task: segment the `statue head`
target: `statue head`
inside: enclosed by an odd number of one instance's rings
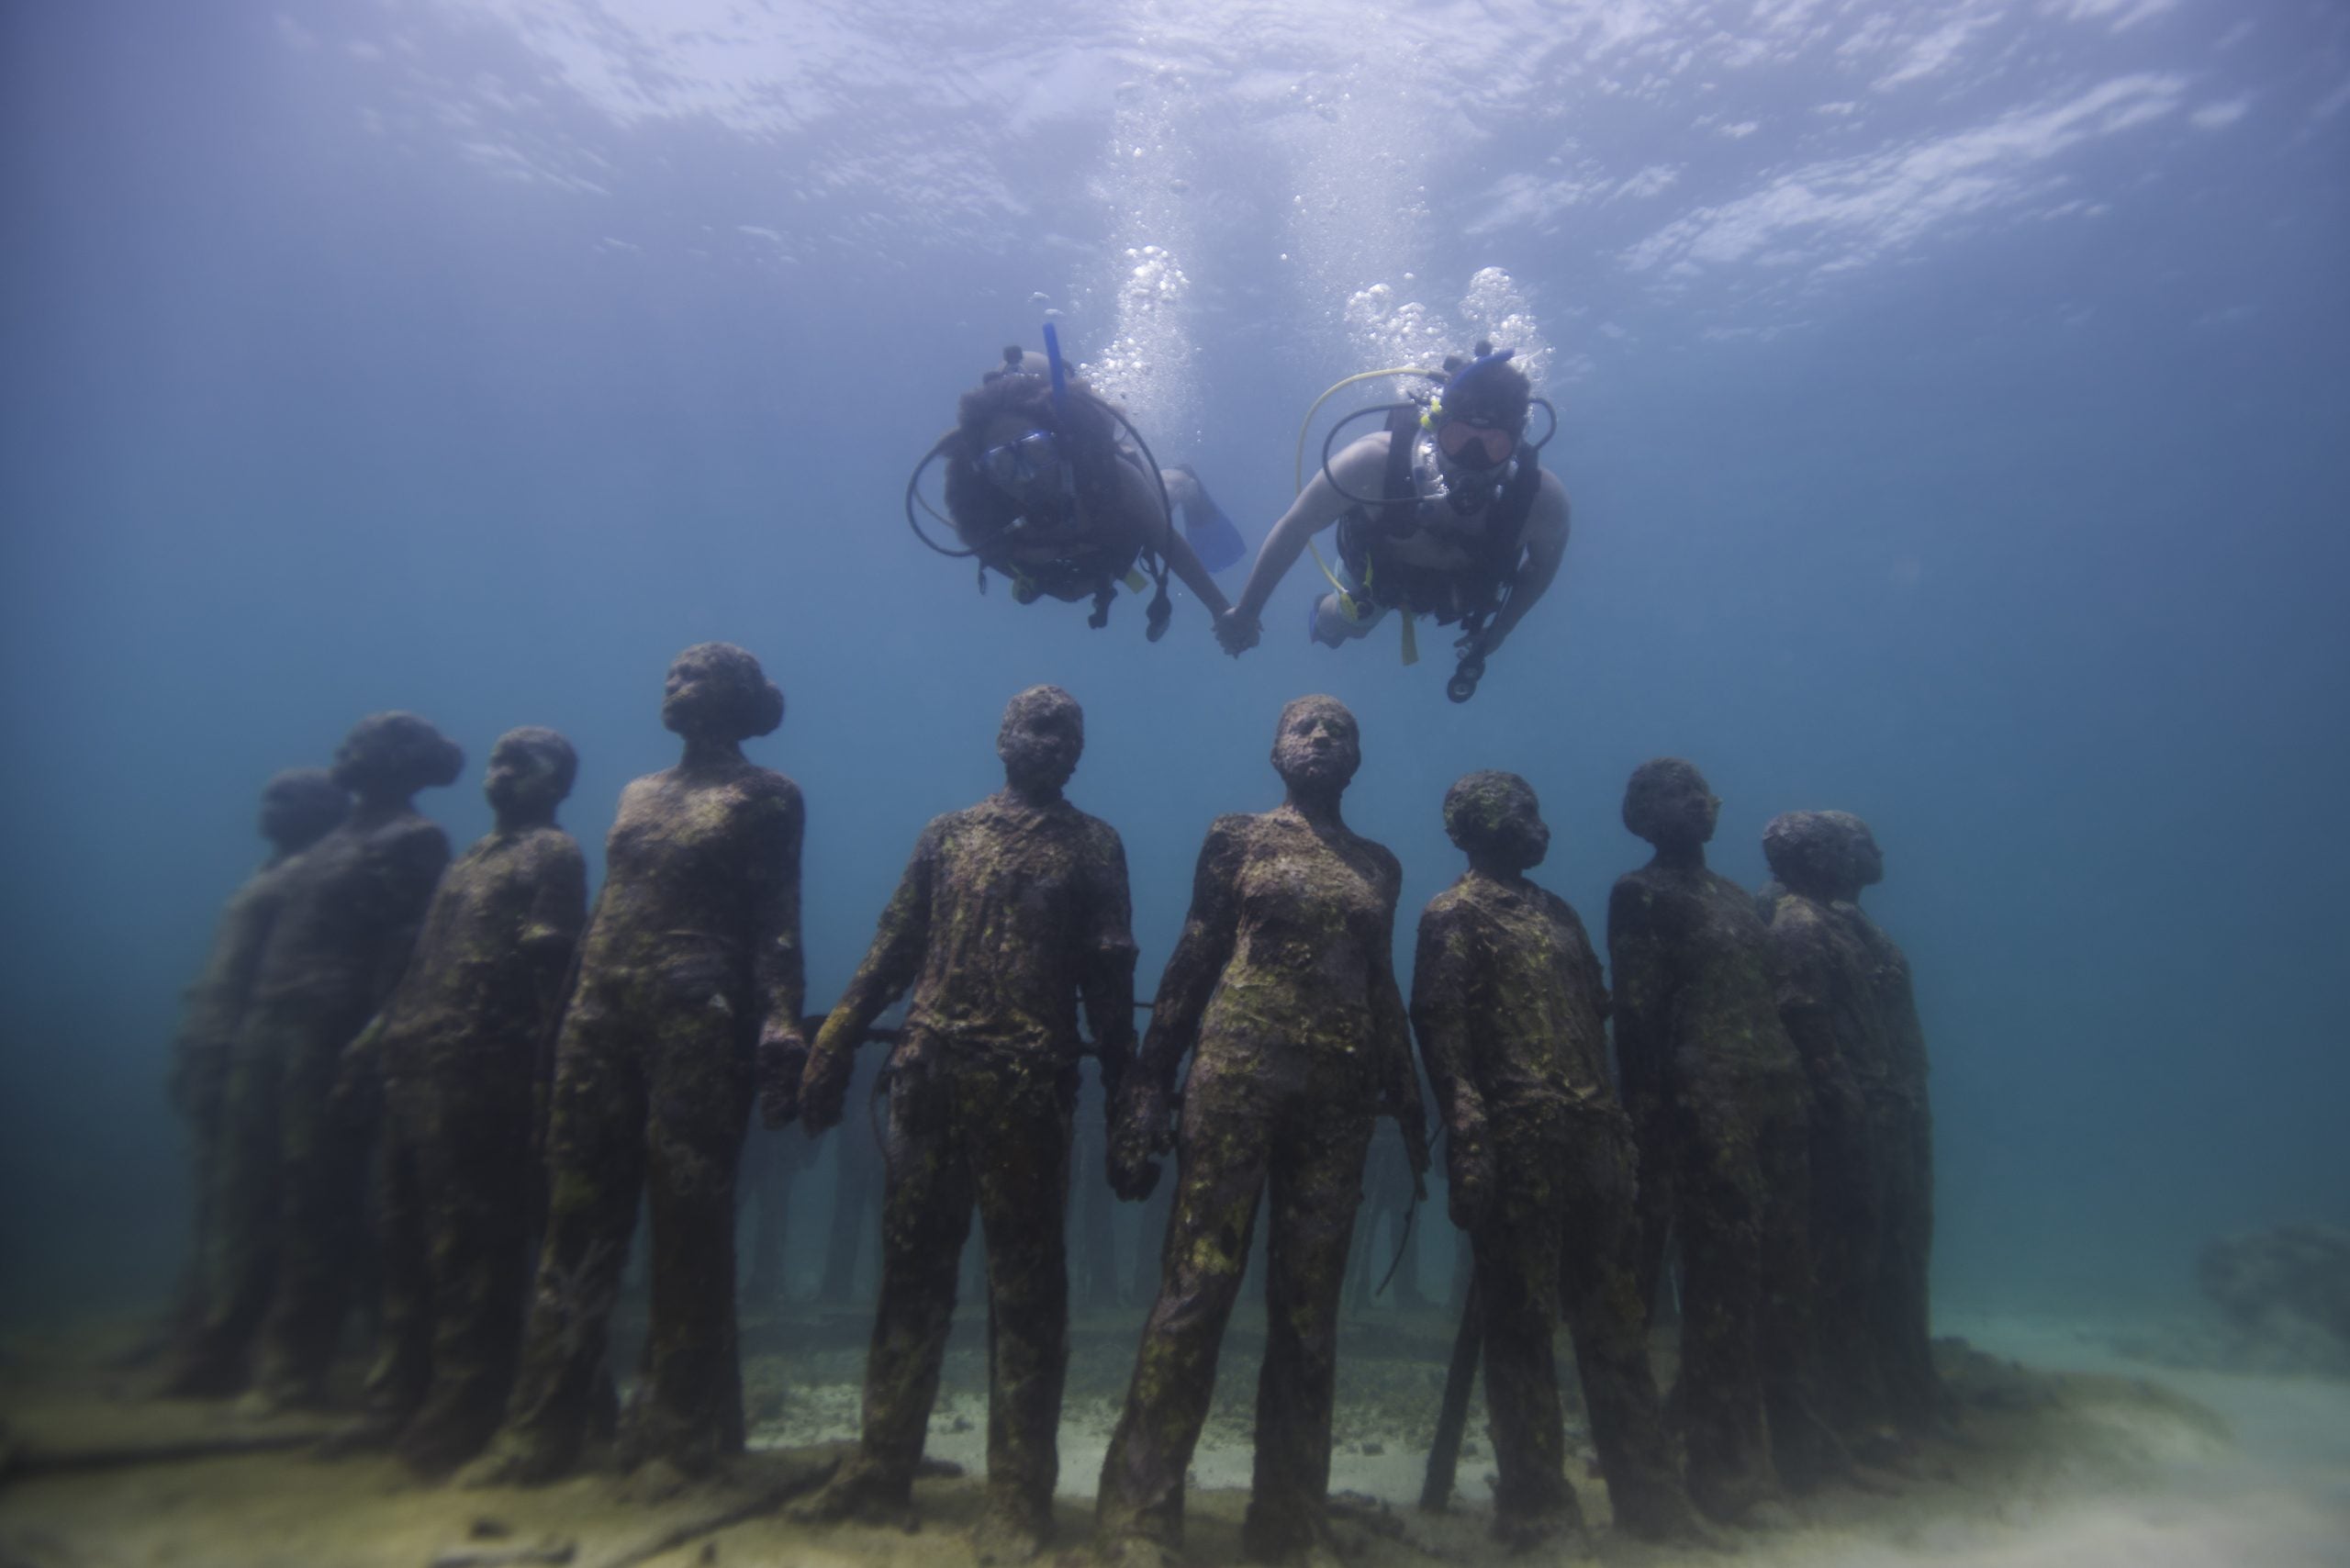
[[[1551,838],[1532,787],[1522,777],[1505,771],[1481,770],[1464,776],[1449,790],[1442,805],[1445,826],[1449,838],[1478,867],[1516,875],[1542,863]]]
[[[484,795],[502,823],[551,821],[560,802],[567,797],[576,779],[577,763],[575,749],[560,733],[539,725],[512,728],[498,739],[489,756],[484,781]]]
[[[1796,894],[1824,901],[1850,901],[1882,878],[1882,857],[1864,822],[1849,812],[1835,811],[1801,811],[1780,813],[1766,825],[1762,841],[1765,857],[1774,877]]]
[[[1041,685],[1024,689],[1011,700],[1004,711],[995,749],[1004,767],[1007,783],[1017,792],[1047,794],[1058,793],[1072,777],[1084,747],[1083,711],[1071,694],[1054,685]]]
[[[1631,775],[1621,809],[1626,829],[1662,850],[1700,848],[1714,834],[1720,804],[1694,764],[1679,757],[1663,757],[1642,763]]]
[[[713,642],[692,645],[677,655],[667,672],[662,713],[665,727],[683,737],[733,743],[770,734],[779,726],[784,714],[784,698],[778,687],[767,678],[756,657],[732,643]]]
[[[1272,764],[1287,786],[1294,792],[1343,791],[1361,764],[1359,725],[1349,710],[1337,699],[1325,695],[1311,695],[1292,700],[1281,711],[1271,755]]]
[[[263,789],[260,812],[260,832],[280,853],[291,855],[308,847],[341,823],[350,809],[350,794],[328,769],[305,767],[284,770],[273,776]]]
[[[463,769],[464,751],[424,719],[403,711],[372,714],[354,726],[338,748],[332,768],[333,778],[363,801],[404,800],[424,787],[444,787],[453,782]]]

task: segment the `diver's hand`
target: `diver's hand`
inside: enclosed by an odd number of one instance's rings
[[[790,1121],[799,1110],[802,1078],[809,1059],[809,1047],[796,1022],[774,1017],[763,1025],[756,1046],[755,1060],[761,1120],[768,1129],[779,1128]]]
[[[853,1071],[856,1040],[842,1016],[836,1014],[826,1021],[807,1060],[799,1089],[800,1119],[811,1137],[836,1126],[841,1119],[847,1086]]]
[[[1226,654],[1236,656],[1257,645],[1261,636],[1261,624],[1258,617],[1251,615],[1245,616],[1236,608],[1217,615],[1214,625],[1214,633],[1219,644]]]

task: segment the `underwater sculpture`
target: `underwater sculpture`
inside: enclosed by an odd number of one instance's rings
[[[586,872],[578,845],[554,820],[577,772],[574,748],[554,730],[525,726],[500,736],[489,757],[484,789],[497,824],[443,874],[406,973],[377,1021],[349,1048],[347,1070],[381,1080],[384,1105],[377,1222],[382,1251],[382,1302],[377,1356],[367,1381],[365,1418],[344,1440],[396,1440],[400,1457],[420,1473],[440,1474],[474,1455],[495,1431],[509,1390],[526,1304],[534,1114],[542,1045],[561,1004],[561,987],[585,918]]]
[[[183,1335],[201,1328],[208,1294],[206,1280],[216,1245],[211,1216],[232,1047],[245,1016],[271,929],[286,902],[302,852],[342,821],[350,806],[348,792],[323,768],[296,768],[274,775],[263,790],[258,830],[272,846],[270,856],[223,905],[205,965],[186,992],[181,1025],[173,1042],[168,1090],[170,1103],[188,1122],[195,1207],[190,1265],[173,1321]]]
[[[973,1535],[983,1559],[1028,1560],[1046,1545],[1058,1467],[1057,1439],[1069,1349],[1065,1229],[1083,1007],[1106,1081],[1114,1088],[1134,1056],[1134,943],[1124,847],[1115,831],[1063,797],[1084,745],[1082,711],[1067,691],[1046,685],[1020,692],[1006,708],[998,739],[1006,787],[974,806],[934,819],[923,830],[863,962],[818,1036],[800,1091],[800,1115],[812,1133],[838,1124],[857,1045],[883,1009],[912,989],[905,1024],[886,1065],[889,1124],[881,1289],[865,1381],[861,1443],[823,1492],[799,1511],[802,1519],[907,1518],[956,1300],[958,1266],[976,1206],[986,1247],[990,1386],[987,1507]]]
[[[1883,879],[1883,856],[1864,821],[1849,813],[1828,812],[1844,836],[1851,899],[1835,913],[1868,952],[1886,1053],[1884,1072],[1867,1087],[1871,1124],[1884,1184],[1883,1237],[1874,1301],[1875,1346],[1893,1418],[1908,1433],[1950,1430],[1954,1406],[1933,1362],[1930,1327],[1930,1260],[1933,1223],[1933,1161],[1929,1058],[1915,998],[1912,972],[1903,949],[1859,906],[1860,892]]]
[[[1562,1304],[1570,1324],[1593,1436],[1618,1526],[1643,1539],[1687,1539],[1696,1532],[1650,1366],[1637,1272],[1634,1147],[1631,1127],[1608,1081],[1606,1024],[1608,1002],[1598,960],[1572,908],[1525,875],[1546,857],[1550,835],[1533,790],[1516,774],[1483,771],[1460,778],[1443,801],[1447,834],[1470,859],[1470,871],[1428,903],[1420,922],[1410,1013],[1446,1131],[1450,1214],[1473,1240],[1497,1480],[1493,1535],[1519,1551],[1583,1522],[1565,1469],[1564,1430],[1551,1343]]]
[[[453,783],[463,767],[463,752],[420,717],[391,711],[363,719],[339,746],[331,776],[354,797],[349,817],[304,853],[260,962],[248,1011],[232,1050],[213,1215],[218,1240],[206,1317],[172,1383],[179,1392],[229,1392],[244,1382],[243,1361],[259,1330],[252,1377],[255,1407],[317,1403],[348,1305],[352,1266],[364,1234],[362,1205],[367,1125],[335,1091],[343,1053],[397,983],[449,852],[445,834],[412,808],[416,790]]]
[[[1807,1137],[1802,1069],[1777,1014],[1767,932],[1748,892],[1705,866],[1720,804],[1691,763],[1660,757],[1633,771],[1622,806],[1625,827],[1656,847],[1651,863],[1618,879],[1609,900],[1608,933],[1621,1092],[1639,1141],[1643,1244],[1652,1249],[1654,1230],[1670,1222],[1683,1258],[1682,1367],[1673,1402],[1684,1429],[1691,1497],[1708,1517],[1734,1523],[1786,1487],[1807,1488],[1831,1462],[1832,1441],[1813,1406]]]
[[[1162,976],[1150,1030],[1118,1098],[1112,1168],[1125,1193],[1147,1190],[1174,1113],[1174,1071],[1188,1049],[1192,1060],[1181,1097],[1178,1185],[1161,1255],[1161,1278],[1122,1415],[1105,1458],[1097,1508],[1098,1548],[1113,1562],[1170,1562],[1181,1545],[1185,1474],[1208,1409],[1219,1346],[1240,1285],[1261,1195],[1270,1195],[1266,1350],[1259,1384],[1253,1485],[1242,1537],[1248,1556],[1271,1561],[1329,1550],[1326,1511],[1337,1327],[1367,1147],[1376,1115],[1394,1115],[1404,1132],[1416,1175],[1428,1163],[1421,1099],[1391,951],[1401,867],[1389,850],[1349,831],[1340,816],[1341,795],[1360,764],[1360,729],[1343,703],[1320,695],[1295,700],[1282,711],[1271,756],[1287,797],[1273,812],[1216,818],[1199,857],[1188,922]]]
[[[1780,1017],[1801,1061],[1807,1078],[1814,1330],[1820,1350],[1818,1384],[1821,1413],[1848,1443],[1880,1440],[1891,1416],[1875,1327],[1886,1217],[1886,1176],[1872,1109],[1883,1097],[1888,1056],[1869,950],[1845,917],[1860,889],[1841,812],[1793,812],[1772,818],[1763,834],[1763,851],[1777,885],[1765,892]]]
[[[639,1385],[621,1436],[624,1465],[659,1462],[687,1474],[704,1473],[743,1445],[744,1421],[735,1316],[734,1182],[755,1088],[771,1124],[789,1119],[806,1052],[799,1029],[804,986],[799,884],[805,808],[795,783],[743,757],[741,744],[779,726],[784,699],[751,654],[733,644],[710,642],[682,651],[667,671],[662,722],[684,740],[679,764],[627,785],[607,842],[607,877],[580,946],[577,976],[557,1040],[547,1137],[549,1209],[518,1376],[501,1430],[460,1480],[468,1484],[547,1482],[576,1464],[603,1379],[607,1332],[642,1194],[649,1215],[651,1312]]]

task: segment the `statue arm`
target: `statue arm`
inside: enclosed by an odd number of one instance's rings
[[[1472,944],[1457,915],[1432,907],[1422,918],[1418,933],[1410,1012],[1421,1055],[1447,1135],[1449,1203],[1456,1224],[1472,1230],[1482,1220],[1491,1194],[1491,1170],[1485,1104],[1473,1070],[1472,1025],[1474,978]]]
[[[1663,1058],[1668,1047],[1665,1037],[1669,973],[1656,929],[1653,902],[1639,888],[1620,881],[1611,894],[1608,917],[1608,945],[1614,981],[1612,1007],[1619,1094],[1636,1126],[1643,1126],[1661,1111],[1664,1099]]]
[[[1137,952],[1131,930],[1131,902],[1125,857],[1117,834],[1104,827],[1090,855],[1091,890],[1083,943],[1083,969],[1079,984],[1088,1028],[1093,1041],[1105,1096],[1105,1109],[1114,1109],[1120,1087],[1136,1056],[1134,976]]]
[[[1212,824],[1197,862],[1192,903],[1183,930],[1161,976],[1152,1020],[1133,1065],[1112,1103],[1111,1179],[1120,1196],[1134,1201],[1149,1194],[1159,1171],[1150,1158],[1171,1140],[1175,1070],[1194,1045],[1204,1009],[1236,948],[1239,909],[1237,880],[1246,852],[1246,818],[1222,818]]]
[[[908,990],[917,977],[929,942],[940,825],[934,821],[921,834],[898,888],[883,913],[869,948],[842,997],[827,1017],[806,1060],[799,1092],[799,1111],[811,1135],[837,1123],[856,1050],[879,1014]]]
[[[1401,885],[1401,865],[1382,850],[1387,865],[1387,902],[1371,956],[1371,1003],[1377,1060],[1381,1065],[1381,1109],[1396,1119],[1412,1165],[1416,1196],[1422,1195],[1419,1182],[1430,1165],[1425,1103],[1415,1062],[1410,1023],[1393,968],[1393,958],[1394,902]]]

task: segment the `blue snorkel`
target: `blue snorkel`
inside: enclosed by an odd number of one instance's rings
[[[1059,348],[1057,329],[1048,319],[1043,324],[1042,332],[1049,370],[1050,394],[1056,416],[1065,426],[1068,415],[1067,399],[1067,367]]]

